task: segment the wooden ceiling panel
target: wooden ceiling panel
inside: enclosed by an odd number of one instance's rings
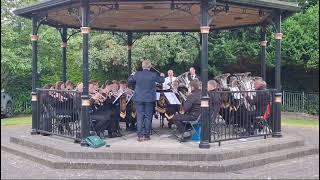
[[[199,4],[177,4],[176,9],[172,10],[171,9],[170,3],[153,3],[147,2],[141,3],[126,2],[119,3],[119,10],[112,9],[113,5],[100,2],[91,5],[92,22],[90,27],[100,29],[117,30],[124,31],[128,30],[135,31],[139,31],[143,30],[147,31],[168,30],[183,30],[198,31],[200,27],[199,18],[200,11]],[[244,25],[255,25],[264,21],[271,12],[268,10],[257,9],[237,6],[231,4],[228,12],[222,11],[218,13],[210,12],[212,20],[210,25],[214,28],[222,28],[239,26]],[[79,20],[81,17],[80,9],[74,6],[73,9],[67,8],[50,12],[48,14],[48,20],[57,24],[66,25],[72,27],[80,28],[81,24]]]

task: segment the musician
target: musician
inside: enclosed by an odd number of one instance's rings
[[[191,81],[196,79],[200,81],[201,81],[201,79],[196,73],[196,71],[194,67],[190,67],[188,76],[188,80]]]
[[[115,119],[116,125],[116,132],[114,132],[120,136],[122,136],[122,135],[120,131],[120,106],[119,99],[114,103],[113,104],[112,108],[113,114],[113,118]],[[113,80],[111,86],[110,84],[111,92],[111,99],[113,103],[116,98],[117,98],[120,93],[119,90],[119,82],[117,80]]]
[[[67,80],[65,84],[66,86],[66,90],[73,90],[74,88],[74,83],[72,82],[73,81]]]
[[[253,97],[253,99],[250,98],[247,93],[244,93],[244,95],[246,99],[252,106],[255,105],[256,109],[252,111],[248,111],[245,113],[243,113],[242,120],[244,124],[243,125],[246,130],[246,132],[249,132],[252,136],[253,132],[252,125],[254,125],[254,120],[255,122],[256,117],[262,116],[265,113],[267,105],[271,101],[271,97],[268,91],[264,91],[266,90],[266,82],[260,79],[258,79],[254,81],[254,87],[256,91],[257,89],[256,96]]]
[[[218,91],[218,85],[219,85],[216,80],[209,80],[207,84],[208,94],[210,98],[210,117],[212,121],[214,121],[218,115],[222,103],[220,94],[215,91]]]
[[[197,119],[201,112],[201,106],[200,108],[201,100],[201,92],[199,88],[199,81],[197,80],[192,80],[190,83],[191,90],[191,94],[187,96],[187,98],[183,105],[183,110],[184,114],[177,114],[172,118],[179,131],[181,135],[182,140],[186,140],[187,138],[191,136],[191,132],[186,130],[186,125],[181,121],[194,121]]]
[[[99,95],[98,96],[99,92],[96,92],[96,96],[90,97],[95,100],[91,101],[93,103],[91,107],[92,108],[91,115],[91,119],[96,120],[96,123],[94,124],[94,128],[96,132],[99,136],[104,137],[104,131],[107,130],[108,132],[108,137],[110,138],[123,136],[117,131],[117,120],[115,117],[115,112],[113,109],[113,103],[112,105],[113,100],[109,97],[106,97],[104,101],[102,103],[100,98],[101,94]],[[100,104],[96,104],[96,103],[100,101]]]
[[[58,81],[57,83],[56,81],[55,88],[55,89],[60,90],[64,90],[65,88],[65,83],[62,81]]]
[[[128,82],[131,83],[135,83],[135,88],[134,97],[135,105],[137,113],[137,131],[138,141],[140,142],[144,140],[150,140],[150,131],[152,126],[151,123],[154,110],[154,107],[156,99],[156,83],[162,83],[165,81],[163,72],[160,76],[156,72],[151,72],[150,70],[152,66],[150,60],[144,60],[142,63],[142,68],[143,70],[133,74],[129,77]]]
[[[76,88],[75,90],[81,92],[82,94],[83,90],[83,83],[79,83]]]
[[[169,69],[171,70],[168,70],[167,75],[168,73],[168,77],[165,78],[165,83],[164,81],[162,88],[163,86],[163,90],[168,90],[172,88],[172,84],[174,80],[175,82],[176,78],[175,76],[174,78],[174,74],[173,70]]]
[[[128,86],[127,82],[128,81],[123,80],[119,81],[119,92],[125,92],[127,90]]]

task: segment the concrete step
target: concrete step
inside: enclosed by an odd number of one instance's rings
[[[56,169],[86,169],[109,170],[129,170],[152,171],[170,171],[193,172],[222,172],[233,171],[250,168],[276,162],[310,155],[319,153],[318,147],[310,147],[302,146],[262,153],[221,161],[174,161],[176,160],[168,161],[140,160],[136,160],[92,159],[70,159],[61,157],[23,146],[11,143],[1,144],[1,149],[8,152]]]
[[[242,157],[252,155],[259,154],[303,146],[304,144],[304,139],[289,138],[285,139],[284,137],[281,141],[273,141],[272,139],[262,140],[261,139],[262,143],[252,142],[246,146],[242,146],[240,147],[236,145],[232,148],[228,147],[224,148],[220,147],[213,147],[209,150],[201,150],[197,149],[188,151],[184,151],[184,149],[174,150],[174,151],[167,149],[147,149],[141,148],[136,151],[133,149],[128,148],[119,150],[110,148],[100,148],[96,149],[88,148],[83,148],[79,151],[58,148],[40,144],[32,141],[26,138],[10,137],[10,143],[18,145],[40,151],[46,153],[64,158],[71,159],[94,159],[127,160],[139,160],[170,161],[220,161]]]

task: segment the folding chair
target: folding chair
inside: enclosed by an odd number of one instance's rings
[[[190,124],[192,129],[191,132],[192,132],[191,135],[191,137],[193,133],[196,133],[196,136],[200,136],[199,132],[195,129],[196,127],[201,125],[201,120],[200,122],[201,115],[202,114],[200,114],[195,121],[182,121],[185,125],[185,129],[186,129],[188,124]],[[177,137],[179,138],[179,142],[183,142],[185,140],[184,137]]]

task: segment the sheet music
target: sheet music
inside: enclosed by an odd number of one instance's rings
[[[159,101],[160,99],[160,93],[158,92],[156,92],[156,100]]]
[[[166,97],[170,104],[175,104],[180,105],[181,103],[174,93],[170,92],[164,92],[165,97]]]

